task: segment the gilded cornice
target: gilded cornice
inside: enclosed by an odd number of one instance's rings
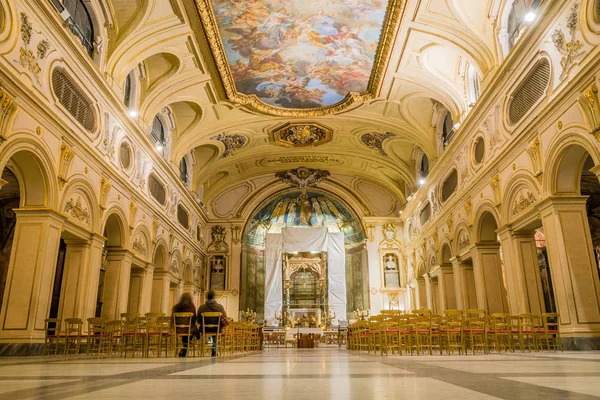
[[[347,109],[358,106],[376,97],[380,91],[383,80],[391,55],[405,7],[405,0],[390,0],[387,9],[373,66],[366,92],[350,92],[341,102],[325,107],[308,109],[288,108],[283,108],[270,105],[262,101],[255,95],[249,95],[238,92],[221,38],[213,7],[210,0],[194,0],[210,49],[210,53],[218,71],[228,99],[235,103],[249,107],[261,113],[277,116],[298,118],[303,117],[314,117],[338,113]]]

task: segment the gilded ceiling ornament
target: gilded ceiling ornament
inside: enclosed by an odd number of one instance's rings
[[[570,67],[574,60],[585,53],[581,50],[583,45],[580,41],[575,39],[575,36],[578,23],[578,14],[579,4],[575,3],[573,6],[571,11],[567,17],[566,27],[568,30],[570,36],[570,40],[566,42],[564,32],[560,29],[556,29],[551,36],[555,49],[563,56],[560,63],[563,70],[560,77],[561,80],[565,78],[569,67]]]
[[[331,141],[332,137],[332,130],[319,124],[310,123],[302,124],[289,123],[273,131],[273,139],[276,144],[288,147],[315,147]]]
[[[286,184],[303,189],[310,187],[314,187],[330,176],[329,172],[324,170],[307,168],[305,167],[299,167],[299,168],[276,173],[276,177],[281,179]]]
[[[65,205],[64,211],[68,213],[77,219],[82,222],[89,223],[89,217],[90,217],[88,209],[83,207],[81,197],[79,197],[75,202],[72,197]]]
[[[399,27],[405,4],[405,0],[386,0],[353,6],[344,2],[317,7],[309,2],[281,2],[274,0],[243,2],[219,0],[194,0],[227,96],[233,102],[248,106],[260,112],[281,116],[297,117],[318,116],[340,112],[350,106],[360,104],[375,97],[379,92]]]
[[[245,136],[237,134],[229,135],[220,134],[216,136],[210,138],[213,140],[217,140],[222,142],[225,146],[225,150],[221,156],[221,158],[225,158],[232,155],[233,151],[238,149],[242,147],[247,143],[247,139]]]
[[[374,132],[370,133],[364,134],[361,137],[361,141],[367,146],[372,149],[378,151],[382,156],[387,156],[387,153],[383,149],[383,143],[386,139],[391,138],[397,136],[396,134],[389,132],[383,133]]]

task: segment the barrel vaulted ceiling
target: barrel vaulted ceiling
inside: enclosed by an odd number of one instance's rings
[[[239,200],[252,194],[236,188],[244,186],[256,190],[277,181],[275,173],[303,166],[329,171],[328,183],[340,190],[354,191],[370,215],[394,215],[416,184],[416,154],[423,152],[433,161],[439,154],[439,110],[449,110],[455,122],[460,122],[470,110],[466,65],[476,70],[483,88],[498,62],[497,19],[506,0],[234,0],[110,0],[104,14],[110,22],[107,69],[116,91],[122,91],[127,75],[133,70],[140,72],[136,92],[139,117],[148,127],[157,113],[169,115],[169,158],[175,169],[182,157],[192,153],[193,168],[191,190],[202,193],[202,201],[209,206],[230,193]],[[230,210],[218,210],[223,216],[234,217],[234,205]],[[391,25],[383,16],[398,19]]]

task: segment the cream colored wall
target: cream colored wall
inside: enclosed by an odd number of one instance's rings
[[[600,284],[591,245],[584,202],[576,193],[556,193],[554,184],[559,178],[557,167],[566,149],[574,145],[583,147],[599,165],[600,138],[590,133],[599,127],[598,118],[594,119],[586,111],[585,91],[598,83],[600,25],[590,18],[592,1],[582,1],[577,17],[578,25],[575,37],[582,45],[580,55],[563,71],[561,64],[563,57],[552,45],[551,34],[557,29],[565,29],[566,19],[575,1],[553,3],[510,52],[488,83],[488,88],[465,119],[450,144],[435,162],[425,185],[419,188],[407,204],[402,216],[404,225],[403,250],[407,259],[441,259],[442,242],[449,241],[452,250],[453,276],[457,293],[461,293],[460,308],[474,308],[472,290],[464,290],[473,284],[464,260],[472,264],[477,307],[493,312],[541,312],[543,306],[538,277],[532,265],[537,268],[531,228],[543,227],[550,255],[550,264],[562,332],[568,337],[600,335]],[[550,84],[545,95],[520,122],[511,127],[507,121],[507,101],[534,63],[542,57],[548,58],[552,68]],[[507,292],[504,293],[497,246],[480,240],[480,223],[485,212],[489,212],[495,217],[503,253]],[[444,203],[430,193],[439,193],[442,179],[453,167],[460,173],[457,191]],[[478,136],[484,137],[486,154],[480,166],[473,161],[472,146]],[[420,224],[419,212],[428,201],[432,203],[433,215],[426,223]],[[520,193],[532,194],[532,202],[524,207],[515,209]],[[597,99],[591,111],[600,115]],[[435,267],[426,270],[440,276],[440,270]],[[409,282],[415,277],[410,269],[407,278]]]
[[[43,339],[44,320],[48,315],[60,237],[67,241],[67,253],[59,317],[78,317],[84,319],[94,316],[105,225],[110,216],[117,217],[121,237],[119,251],[109,251],[104,316],[114,318],[129,309],[131,284],[136,290],[135,308],[141,313],[157,310],[170,312],[160,280],[182,284],[183,264],[192,265],[194,279],[191,289],[201,293],[200,278],[204,273],[204,245],[196,240],[196,225],[206,225],[206,214],[179,178],[176,166],[157,155],[147,136],[147,125],[128,117],[121,100],[122,94],[111,87],[111,79],[105,79],[103,62],[96,64],[89,58],[76,39],[58,21],[58,15],[49,2],[25,1],[0,1],[0,101],[0,166],[12,165],[16,168],[21,187],[22,206],[17,212],[17,224],[7,283],[7,288],[0,315],[0,341],[9,342]],[[92,100],[96,124],[92,132],[86,131],[58,102],[51,89],[51,70],[58,66],[64,68],[81,90]],[[155,172],[166,185],[168,196],[167,205],[161,206],[149,194],[146,181],[150,172]],[[36,45],[46,39],[50,45],[46,58],[20,63],[20,53],[26,47],[36,53]],[[124,170],[118,159],[118,145],[127,140],[133,149],[132,167]],[[190,211],[190,229],[185,229],[177,221],[176,208],[179,203]],[[20,29],[22,15],[26,15],[32,26],[31,42],[27,47]],[[166,250],[165,265],[153,266],[154,251],[160,243]],[[139,268],[130,282],[132,262]],[[81,207],[75,210],[70,206],[78,202]]]

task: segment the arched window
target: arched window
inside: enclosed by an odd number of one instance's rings
[[[152,127],[151,138],[155,144],[156,150],[164,157],[166,153],[165,151],[166,145],[166,137],[164,124],[157,114],[153,121]]]
[[[527,19],[528,14],[535,11],[539,6],[542,0],[514,0],[508,16],[507,26],[508,42],[509,49],[512,49],[519,39],[524,28],[533,21]]]
[[[93,57],[94,49],[94,31],[92,17],[84,3],[84,0],[63,0],[62,5],[58,0],[53,0],[52,2],[59,12],[65,21],[66,25],[71,31],[81,42],[86,49],[89,55]]]
[[[421,161],[419,170],[419,174],[421,178],[425,178],[428,176],[429,170],[429,163],[428,158],[424,153],[421,159]]]
[[[185,158],[185,157],[181,159],[179,167],[180,177],[181,180],[186,184],[188,184],[189,175],[187,162]]]
[[[127,108],[131,108],[132,103],[133,99],[133,87],[134,71],[131,71],[127,76],[125,81],[124,90],[124,103]]]
[[[444,148],[447,146],[451,139],[454,133],[454,123],[450,112],[447,112],[447,113],[442,126],[442,147]]]

